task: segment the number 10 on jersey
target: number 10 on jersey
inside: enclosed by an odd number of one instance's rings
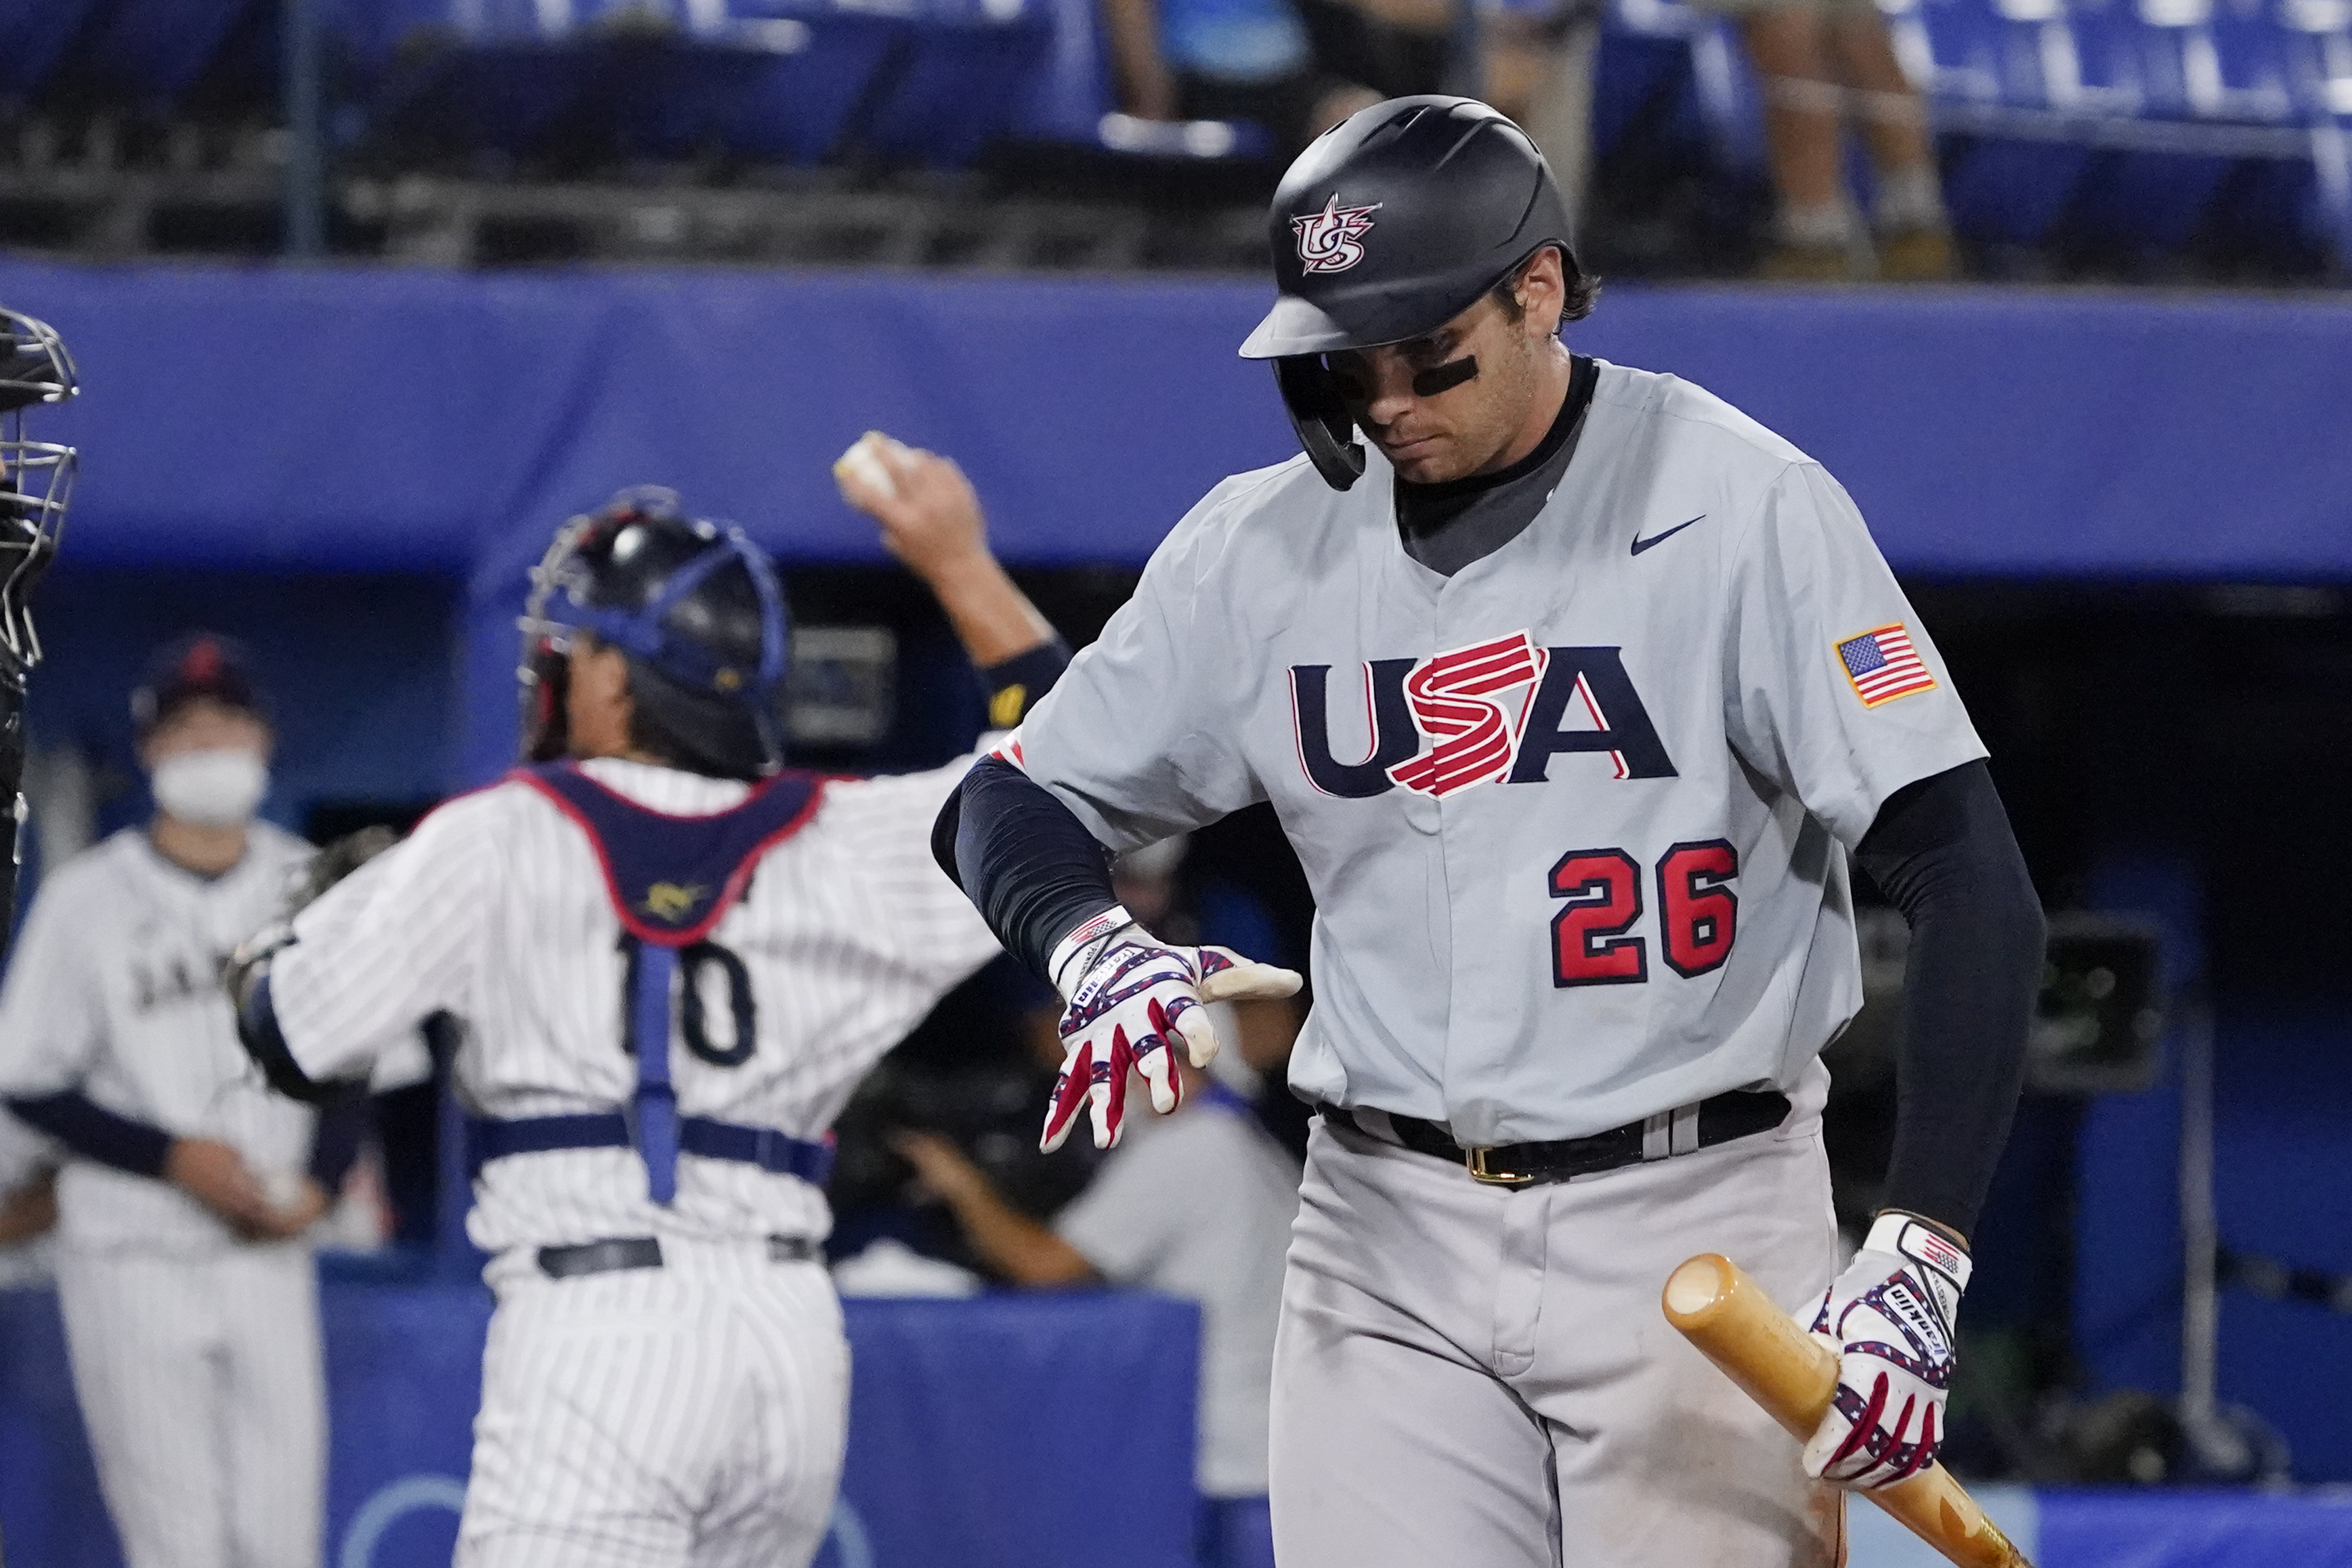
[[[1621,847],[1570,851],[1549,873],[1549,894],[1567,904],[1551,919],[1554,985],[1559,988],[1610,984],[1641,984],[1649,979],[1647,938],[1633,931],[1644,914],[1644,873],[1641,863]],[[1707,973],[1725,964],[1736,938],[1738,896],[1727,884],[1738,877],[1738,852],[1725,840],[1675,844],[1654,867],[1659,909],[1659,939],[1665,962],[1676,973],[1688,978]]]

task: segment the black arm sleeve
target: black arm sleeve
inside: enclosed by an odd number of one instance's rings
[[[941,867],[970,896],[1003,946],[1049,984],[1049,958],[1064,936],[1086,920],[1114,904],[1108,852],[1066,806],[1013,765],[992,757],[982,758],[950,796],[933,830],[932,851]]]
[[[1886,800],[1855,857],[1907,921],[1911,934],[1905,994],[1906,1033],[1898,1061],[1896,1134],[1884,1205],[1934,1219],[1965,1235],[1971,1233],[2007,1136],[2024,1072],[2027,1030],[2044,959],[2046,932],[2041,906],[1990,773],[1980,759],[1908,785]]]
[[[333,1097],[320,1103],[308,1170],[331,1203],[343,1186],[373,1120],[373,1100],[364,1084],[353,1083],[343,1086]]]
[[[57,1140],[77,1155],[134,1175],[161,1179],[173,1138],[162,1129],[102,1108],[74,1089],[41,1097],[8,1099],[8,1107],[21,1121]]]

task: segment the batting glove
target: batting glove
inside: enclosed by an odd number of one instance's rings
[[[1118,1143],[1123,1124],[1129,1070],[1142,1073],[1156,1113],[1168,1113],[1181,1103],[1182,1082],[1172,1054],[1181,1045],[1196,1069],[1207,1066],[1220,1047],[1204,1002],[1290,997],[1301,988],[1297,972],[1245,959],[1228,948],[1164,946],[1141,928],[1123,907],[1114,905],[1069,934],[1053,955],[1050,967],[1066,1004],[1058,1027],[1066,1053],[1041,1136],[1041,1148],[1050,1153],[1065,1142],[1083,1106],[1091,1115],[1096,1147],[1107,1149]]]
[[[1806,1474],[1845,1487],[1866,1490],[1885,1486],[1922,1470],[1934,1460],[1942,1437],[1952,1365],[1957,1307],[1973,1266],[1966,1251],[1935,1228],[1908,1215],[1889,1212],[1876,1218],[1861,1250],[1824,1294],[1811,1330],[1839,1356],[1839,1377],[1830,1407],[1802,1452]]]

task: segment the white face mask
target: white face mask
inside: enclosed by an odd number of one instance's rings
[[[196,750],[170,756],[154,767],[151,787],[157,805],[174,818],[197,826],[218,828],[241,826],[250,821],[268,789],[270,776],[260,754],[242,747]]]

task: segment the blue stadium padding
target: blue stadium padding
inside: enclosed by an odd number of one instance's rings
[[[2046,1491],[2040,1496],[2039,1524],[2042,1568],[2312,1568],[2352,1563],[2352,1500],[2322,1496],[2280,1497],[2243,1492],[2139,1492]]]
[[[878,425],[959,455],[991,503],[997,543],[1016,562],[1134,561],[1223,474],[1287,458],[1296,449],[1265,371],[1234,354],[1268,296],[1254,283],[693,271],[465,274],[419,269],[75,267],[0,259],[0,298],[58,323],[74,346],[88,392],[53,422],[90,451],[68,550],[90,564],[183,562],[464,571],[492,557],[516,571],[563,517],[631,482],[663,476],[798,559],[882,560],[871,527],[837,498],[828,465],[863,430]],[[2351,301],[1969,289],[1900,292],[1616,286],[1571,339],[1580,350],[1692,377],[1814,452],[1853,489],[1897,565],[1927,573],[2352,576]]]
[[[844,1500],[820,1568],[952,1563],[978,1568],[1190,1568],[1197,1312],[1190,1304],[1153,1297],[1058,1294],[961,1301],[845,1302],[855,1365]],[[332,1427],[326,1561],[347,1568],[423,1568],[449,1560],[490,1301],[478,1286],[328,1286],[323,1295]],[[2324,1494],[1986,1489],[1979,1494],[1991,1514],[2042,1568],[2314,1568],[2352,1562],[2352,1500]],[[0,1291],[0,1521],[14,1560],[45,1568],[120,1568],[73,1401],[54,1297],[45,1291]],[[1850,1504],[1853,1568],[1931,1568],[1939,1561],[1858,1499]],[[1072,1499],[1071,1478],[1078,1473],[1118,1477],[1106,1507]]]
[[[959,1301],[847,1301],[844,1310],[854,1364],[845,1502],[819,1568],[950,1563],[1024,1568],[1191,1568],[1198,1310],[1190,1303],[1141,1294],[1058,1293]],[[332,1423],[325,1561],[343,1568],[423,1568],[448,1563],[458,1490],[467,1473],[489,1297],[479,1286],[329,1286],[322,1294]],[[0,1291],[0,1521],[13,1562],[46,1568],[120,1568],[71,1392],[55,1299],[47,1291]],[[1101,1507],[1073,1500],[1070,1480],[1080,1474],[1116,1477]]]
[[[94,0],[0,0],[0,102],[23,101],[39,89],[91,8]]]

